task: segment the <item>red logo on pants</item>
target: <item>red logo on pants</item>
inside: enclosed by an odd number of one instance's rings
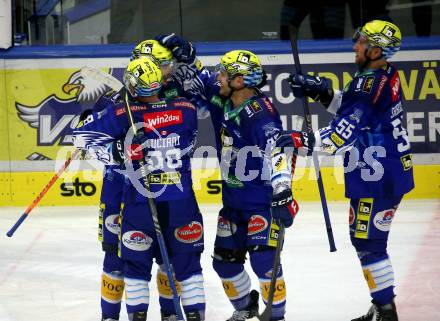
[[[203,228],[202,224],[196,221],[192,221],[191,223],[176,229],[175,230],[174,234],[177,240],[184,243],[193,243],[201,239],[203,235]]]
[[[253,235],[263,231],[267,228],[268,224],[267,220],[262,216],[260,215],[253,215],[250,219],[248,223],[248,235]]]

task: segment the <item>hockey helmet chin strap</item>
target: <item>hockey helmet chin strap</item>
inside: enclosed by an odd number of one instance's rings
[[[377,48],[382,48],[375,46],[371,46],[371,45],[365,37],[360,31],[359,27],[355,32],[352,38],[353,42],[357,42],[362,36],[365,41],[366,39],[368,44],[366,49],[364,50],[364,54],[365,60],[363,64],[359,66],[359,71],[362,71],[366,69],[372,61],[376,61],[382,59],[383,57],[383,53],[377,57],[373,59],[369,57],[368,52],[370,49]]]
[[[228,98],[231,98],[233,93],[235,92],[233,91],[237,91],[240,90],[244,88],[246,88],[246,86],[241,87],[243,88],[238,88],[231,86],[231,83],[234,78],[238,76],[242,76],[241,74],[237,74],[232,77],[227,76],[229,77],[228,78],[227,82],[229,89],[230,87],[230,95],[229,93]]]
[[[373,59],[368,55],[369,50],[373,48],[381,48],[368,45],[364,52],[365,60],[363,64],[359,66],[360,71],[362,71],[366,69],[370,64],[371,62],[379,60],[383,58],[383,53],[377,57]]]

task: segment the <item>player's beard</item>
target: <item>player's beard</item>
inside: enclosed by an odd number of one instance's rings
[[[364,52],[364,53],[361,57],[357,52],[355,58],[355,63],[357,66],[359,71],[361,72],[368,68],[371,61],[366,55],[366,52]]]
[[[221,84],[221,87],[219,92],[221,96],[226,97],[230,97],[230,96],[232,92],[232,88],[227,84]]]

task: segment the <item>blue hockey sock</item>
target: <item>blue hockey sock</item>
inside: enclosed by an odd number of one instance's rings
[[[272,273],[272,271],[275,253],[275,248],[272,248],[259,251],[258,250],[250,253],[250,259],[252,268],[259,278],[260,286],[260,291],[264,302],[267,303]],[[285,315],[286,297],[286,289],[281,264],[280,266],[277,275],[275,290],[272,307],[272,320],[277,320],[281,318]]]
[[[219,276],[222,282],[224,290],[235,310],[242,310],[248,306],[250,302],[250,298],[249,294],[251,286],[251,282],[249,276],[245,270],[243,264],[224,262],[214,259],[213,264],[214,269]]]
[[[388,256],[386,253],[375,253],[365,252],[360,255],[361,263],[364,275],[370,290],[370,294],[375,303],[382,305],[390,303],[394,297],[394,274],[392,266]]]
[[[132,314],[139,311],[147,311],[149,306],[150,293],[149,292],[149,284],[151,277],[151,268],[152,262],[130,261],[124,261],[124,270],[125,292],[126,306],[128,314]]]

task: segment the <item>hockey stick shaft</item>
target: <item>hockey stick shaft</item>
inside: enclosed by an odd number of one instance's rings
[[[264,321],[270,321],[272,314],[272,307],[275,290],[276,282],[280,265],[280,258],[284,240],[285,228],[283,224],[280,224],[280,228],[277,241],[277,246],[275,252],[274,261],[271,278],[266,306],[262,314],[256,317],[257,320]],[[254,318],[250,320],[256,320]]]
[[[71,163],[72,160],[76,158],[80,150],[76,149],[72,155],[67,159],[63,165],[55,174],[48,183],[39,194],[28,207],[16,222],[7,233],[7,237],[12,237],[15,232],[24,221],[28,217],[30,213],[49,190]]]
[[[269,321],[271,317],[272,311],[273,298],[274,298],[277,276],[280,264],[280,257],[282,248],[284,241],[285,228],[283,224],[280,224],[280,228],[279,233],[277,247],[275,251],[274,261],[272,271],[277,271],[277,273],[272,273],[270,283],[267,303],[265,309],[261,315],[258,315],[250,319],[252,321],[258,321],[256,320],[265,321]],[[304,119],[302,117],[298,116],[296,120],[297,121],[292,123],[292,128],[296,130],[301,130],[303,123]],[[297,156],[293,153],[291,163],[292,164],[291,171],[293,178],[296,168]]]
[[[326,197],[321,174],[320,170],[318,157],[316,153],[312,153],[313,162],[315,171],[317,177],[317,181],[323,212],[326,228],[330,248],[330,252],[336,251],[336,248],[332,228],[327,204]],[[299,58],[298,50],[297,45],[297,39],[298,29],[291,25],[289,25],[289,29],[290,41],[297,74],[302,74],[302,70]],[[302,102],[305,118],[307,131],[309,134],[309,141],[311,142],[311,146],[314,146],[314,137],[311,118],[311,115],[308,103],[308,98],[303,96]]]

